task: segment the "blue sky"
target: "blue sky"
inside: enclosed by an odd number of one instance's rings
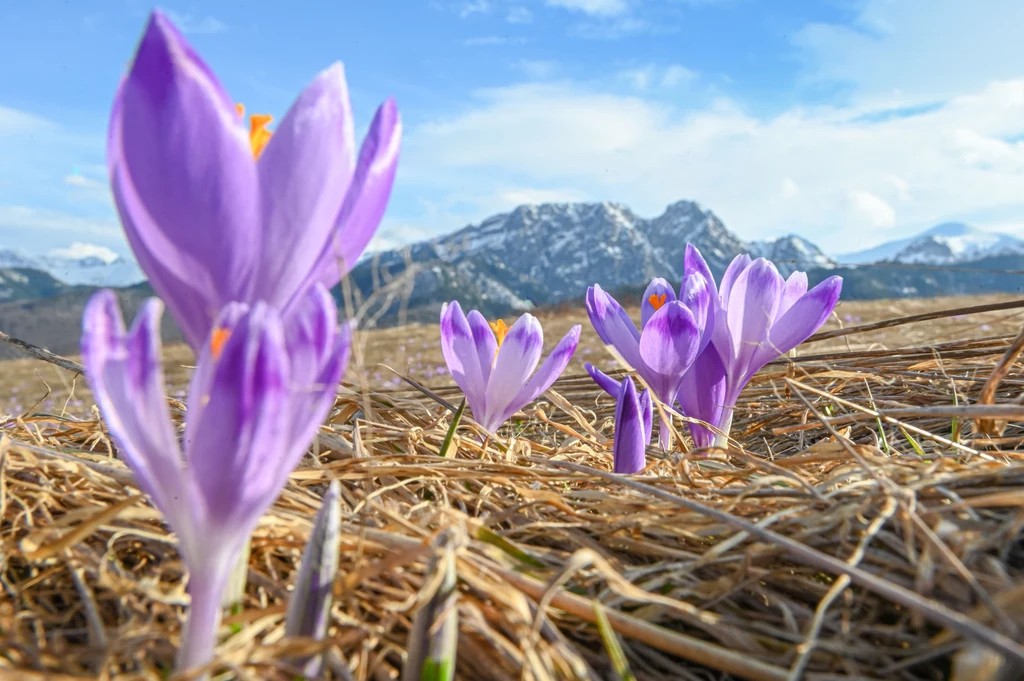
[[[316,11],[295,11],[299,4],[250,0],[246,4],[212,1],[162,5],[236,98],[251,110],[281,116],[304,84],[333,61],[344,62],[360,129],[383,99],[395,96],[406,126],[395,193],[376,245],[391,246],[446,232],[528,201],[614,200],[650,217],[677,199],[697,199],[743,238],[767,238],[794,231],[835,252],[855,250],[951,219],[1024,235],[1024,45],[1017,34],[1024,23],[1024,4],[1016,0],[492,0],[445,0],[318,3]],[[0,218],[0,245],[42,252],[78,241],[127,253],[105,183],[104,139],[110,102],[152,6],[133,0],[43,1],[0,5]]]

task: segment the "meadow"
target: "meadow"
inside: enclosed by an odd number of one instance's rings
[[[494,437],[485,437],[467,413],[444,449],[461,395],[446,373],[436,324],[357,332],[356,350],[328,422],[253,538],[245,606],[224,621],[217,665],[241,679],[294,679],[286,660],[295,651],[326,650],[328,679],[399,679],[413,618],[443,590],[445,560],[455,560],[458,631],[456,679],[670,679],[994,681],[1024,678],[1022,602],[1024,468],[1018,450],[1023,439],[1018,334],[1024,326],[1024,311],[1010,295],[978,297],[841,303],[817,336],[767,367],[742,393],[729,448],[692,452],[683,419],[673,421],[683,441],[667,454],[650,447],[645,472],[629,478],[610,474],[613,403],[582,370],[586,360],[610,372],[616,367],[580,308],[540,311],[548,350],[574,324],[583,324],[583,338],[570,366],[547,394],[517,415]],[[0,363],[0,532],[0,679],[164,678],[173,658],[185,596],[181,563],[160,514],[134,489],[130,471],[118,461],[82,377],[37,358]],[[342,551],[329,637],[321,644],[283,637],[284,604],[320,498],[330,479],[343,481]],[[185,346],[171,346],[164,355],[173,412],[178,419],[193,357]],[[986,383],[1000,365],[992,402],[981,400]]]

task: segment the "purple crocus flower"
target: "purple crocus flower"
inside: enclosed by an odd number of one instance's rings
[[[285,329],[276,310],[261,301],[252,306],[230,303],[216,319],[210,342],[202,346],[188,392],[189,417],[180,447],[165,397],[161,358],[160,323],[163,307],[158,299],[147,300],[130,330],[126,332],[114,293],[108,290],[95,294],[86,307],[83,322],[82,352],[90,387],[123,459],[131,469],[139,486],[152,500],[178,538],[180,555],[188,570],[191,601],[178,658],[180,669],[205,665],[212,658],[221,612],[221,597],[242,548],[260,518],[277,497],[334,402],[334,391],[346,364],[350,339],[347,329],[337,332],[336,306],[324,287],[314,286],[297,307],[292,326]]]
[[[130,70],[116,94],[108,135],[108,164],[114,198],[129,244],[155,292],[163,299],[188,342],[197,353],[209,337],[215,316],[229,302],[265,302],[288,319],[314,282],[331,288],[356,262],[377,229],[392,188],[400,144],[401,125],[395,103],[388,99],[377,111],[356,158],[353,120],[343,68],[339,62],[317,75],[295,101],[256,160],[248,129],[217,77],[164,15],[154,10],[141,39]]]
[[[640,472],[646,465],[646,448],[651,443],[653,420],[653,407],[648,389],[644,389],[638,396],[632,379],[628,375],[620,382],[606,375],[590,363],[585,363],[585,368],[598,385],[616,399],[613,448],[613,468],[615,473],[630,474]]]
[[[683,382],[679,397],[683,412],[717,427],[727,434],[731,425],[733,410],[740,393],[757,371],[809,338],[827,319],[838,302],[842,284],[841,277],[831,276],[809,290],[806,272],[794,272],[785,280],[772,263],[762,258],[754,260],[745,254],[736,257],[728,267],[717,290],[712,279],[714,321],[712,329],[711,342],[695,365],[696,371]],[[697,274],[704,280],[708,267],[697,249],[688,244],[684,266],[686,275]],[[697,433],[690,425],[696,441],[707,442],[707,430],[696,426],[702,433]],[[720,362],[703,355],[715,351]]]
[[[591,286],[587,292],[586,307],[594,329],[605,344],[612,347],[628,367],[636,371],[662,403],[672,406],[681,380],[701,349],[709,340],[714,317],[710,315],[711,285],[699,273],[684,279],[679,299],[664,279],[654,279],[644,294],[641,311],[642,330],[638,330],[621,305],[598,285]],[[670,432],[663,422],[659,441],[663,449],[668,449]]]
[[[458,302],[454,301],[441,307],[440,330],[442,351],[452,377],[462,390],[477,422],[492,435],[510,417],[545,392],[566,367],[578,344],[581,326],[574,326],[556,346],[534,374],[543,349],[543,331],[538,320],[530,314],[524,314],[509,328],[501,320],[492,327],[478,311],[472,310],[467,317]]]

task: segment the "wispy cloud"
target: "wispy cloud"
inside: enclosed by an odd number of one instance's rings
[[[441,193],[458,186],[462,194],[490,195],[498,204],[510,183],[538,187],[572,187],[592,197],[621,199],[642,214],[653,215],[678,198],[694,198],[711,207],[744,238],[766,238],[787,230],[802,233],[837,253],[950,219],[974,222],[980,227],[1010,222],[1024,215],[1024,141],[1024,79],[996,82],[947,101],[939,108],[910,118],[858,119],[862,109],[808,108],[799,105],[773,116],[754,116],[729,99],[718,99],[706,107],[679,110],[657,97],[608,92],[609,84],[565,81],[521,84],[477,92],[477,102],[461,114],[410,130],[404,168],[407,183]],[[485,214],[460,215],[460,220],[484,218]]]
[[[681,65],[675,64],[665,67],[654,64],[647,64],[642,66],[620,70],[617,75],[631,85],[636,91],[644,91],[656,88],[671,89],[682,83],[695,79],[698,75],[693,71]]]
[[[16,109],[0,106],[0,136],[8,134],[21,134],[26,132],[41,131],[48,129],[55,130],[58,126],[54,123],[36,115]]]
[[[570,29],[570,33],[577,37],[596,40],[617,40],[653,30],[651,24],[644,20],[633,17],[620,17],[609,20],[583,23],[575,25]]]
[[[461,18],[465,18],[475,14],[481,14],[489,12],[492,7],[489,0],[473,0],[464,3],[459,10],[459,15]]]
[[[525,74],[529,77],[535,79],[543,79],[551,77],[558,69],[557,62],[549,60],[542,60],[520,59],[512,63],[513,68]]]
[[[185,34],[215,34],[227,30],[227,26],[225,23],[211,15],[199,16],[187,13],[180,13],[167,10],[166,13],[173,23]]]
[[[612,16],[621,14],[627,11],[629,5],[627,0],[546,0],[546,4],[553,7],[557,7],[580,12],[591,15],[600,16]]]
[[[121,229],[113,219],[97,219],[55,210],[16,205],[0,205],[0,230],[11,230],[17,232],[27,232],[31,230],[54,232],[61,232],[106,237],[121,237]]]
[[[464,41],[465,46],[486,46],[517,45],[525,44],[528,42],[527,38],[521,36],[499,35],[488,35],[469,38]]]
[[[530,23],[534,17],[532,13],[527,7],[517,5],[509,8],[506,15],[506,20],[508,23],[519,24],[523,24]]]

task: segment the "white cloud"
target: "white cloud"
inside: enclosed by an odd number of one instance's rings
[[[605,21],[579,24],[571,28],[570,32],[577,37],[596,40],[617,40],[622,38],[651,30],[651,26],[646,21],[633,17],[619,17],[609,21]]]
[[[863,191],[853,191],[849,196],[855,210],[861,214],[872,226],[885,228],[894,226],[896,221],[896,214],[894,209],[882,199],[869,192]]]
[[[218,19],[210,15],[199,17],[186,13],[179,13],[171,11],[166,11],[167,16],[182,33],[189,34],[214,34],[222,32],[227,29],[227,25]]]
[[[811,23],[795,35],[795,43],[804,49],[810,77],[816,80],[837,81],[851,85],[859,97],[911,98],[944,97],[979,88],[993,80],[1016,78],[1021,75],[1020,61],[1010,55],[1019,55],[1020,28],[1024,23],[1024,4],[1018,0],[900,0],[861,0],[859,12],[852,25]]]
[[[491,8],[489,0],[472,0],[469,2],[464,3],[460,9],[459,14],[461,18],[465,18],[473,14],[480,13],[487,13]]]
[[[463,42],[467,46],[492,46],[507,45],[526,44],[527,38],[520,36],[498,35],[489,35],[487,36],[480,36],[467,39]]]
[[[762,238],[796,230],[835,252],[854,249],[948,219],[960,219],[981,225],[1019,221],[1024,212],[1024,147],[1013,139],[1024,136],[1024,79],[992,83],[912,117],[865,117],[865,108],[795,108],[772,117],[754,117],[726,98],[698,110],[681,110],[642,96],[623,96],[573,82],[530,83],[480,91],[464,113],[411,128],[403,152],[403,176],[408,185],[443,193],[457,186],[462,193],[499,198],[510,182],[539,187],[568,186],[595,198],[621,200],[642,214],[655,215],[674,199],[693,198],[714,209],[741,237]],[[787,178],[800,192],[783,200],[779,178]],[[479,219],[489,214],[482,211],[466,218]]]
[[[781,197],[784,199],[790,199],[795,197],[800,193],[800,189],[796,182],[788,177],[783,180],[781,190]]]
[[[55,210],[45,209],[16,205],[0,205],[0,230],[4,229],[17,231],[23,234],[28,233],[32,230],[86,234],[109,237],[121,237],[121,228],[113,219],[109,220],[90,218]]]
[[[55,257],[70,259],[81,259],[94,257],[108,263],[112,262],[119,257],[117,253],[106,247],[94,244],[78,242],[73,242],[68,247],[53,249],[48,254]]]
[[[506,17],[506,21],[510,23],[523,24],[531,22],[533,17],[532,12],[527,8],[523,6],[514,6],[509,8]]]
[[[499,191],[497,195],[498,211],[508,210],[523,204],[559,203],[579,202],[589,200],[587,193],[577,189],[513,188]]]
[[[513,67],[534,79],[542,79],[547,78],[554,74],[558,69],[558,65],[555,61],[523,59],[519,59],[512,64]]]
[[[547,5],[580,12],[591,15],[602,16],[612,16],[624,13],[628,8],[628,3],[624,0],[547,0]]]
[[[665,71],[662,77],[661,82],[662,87],[671,88],[681,83],[695,79],[697,75],[696,72],[681,65],[675,64],[668,67]]]
[[[16,134],[57,128],[55,124],[43,118],[30,113],[11,108],[0,106],[0,135]]]
[[[696,73],[680,65],[676,64],[664,67],[651,63],[642,66],[619,71],[617,75],[628,82],[633,88],[639,91],[647,90],[654,86],[658,86],[665,89],[670,89],[685,81],[691,80],[696,77]]]

